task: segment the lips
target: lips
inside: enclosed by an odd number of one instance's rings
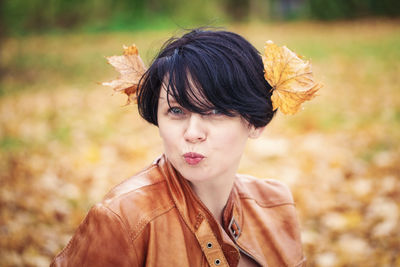
[[[204,158],[204,156],[200,154],[192,152],[187,152],[189,153],[185,153],[183,156],[186,162],[190,165],[195,165],[201,162]]]

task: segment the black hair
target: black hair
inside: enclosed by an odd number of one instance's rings
[[[161,88],[164,82],[169,96],[171,94],[178,104],[189,111],[204,114],[214,109],[228,116],[235,116],[239,115],[257,128],[267,125],[273,117],[275,112],[272,107],[271,98],[271,87],[264,78],[264,71],[262,59],[259,52],[246,40],[238,34],[226,31],[217,31],[197,29],[184,34],[181,38],[172,38],[166,42],[140,81],[138,87],[138,107],[139,113],[146,121],[158,126],[157,119],[158,100]]]

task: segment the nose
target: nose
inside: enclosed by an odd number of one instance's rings
[[[187,122],[186,128],[184,134],[185,141],[192,143],[202,142],[202,141],[206,140],[207,135],[203,119],[200,114],[192,113],[189,118]]]

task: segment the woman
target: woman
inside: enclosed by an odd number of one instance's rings
[[[140,73],[140,82],[128,88],[137,88],[137,99],[139,112],[144,119],[157,126],[164,145],[164,154],[143,171],[115,187],[101,202],[92,208],[65,249],[54,260],[52,266],[305,266],[305,261],[301,246],[299,229],[293,199],[287,187],[275,180],[263,180],[236,174],[247,138],[257,138],[273,117],[276,110],[271,101],[273,90],[264,77],[264,66],[261,56],[253,46],[238,34],[222,31],[194,30],[177,39],[168,41],[145,73]]]

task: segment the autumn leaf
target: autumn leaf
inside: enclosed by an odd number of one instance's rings
[[[124,93],[128,96],[127,105],[136,99],[136,93],[139,81],[143,74],[145,73],[146,69],[144,64],[138,53],[137,47],[134,44],[128,47],[123,46],[124,50],[123,55],[119,56],[115,56],[107,57],[108,63],[112,65],[120,74],[119,78],[109,82],[103,82],[102,85],[112,87],[115,91],[119,92]]]
[[[267,41],[265,47],[265,54],[263,58],[265,78],[273,88],[273,93],[271,98],[274,110],[279,108],[282,113],[287,114],[294,114],[298,112],[302,103],[315,97],[317,92],[322,86],[322,84],[314,82],[311,65],[308,61],[304,61],[297,55],[285,46],[279,47],[271,41]]]

